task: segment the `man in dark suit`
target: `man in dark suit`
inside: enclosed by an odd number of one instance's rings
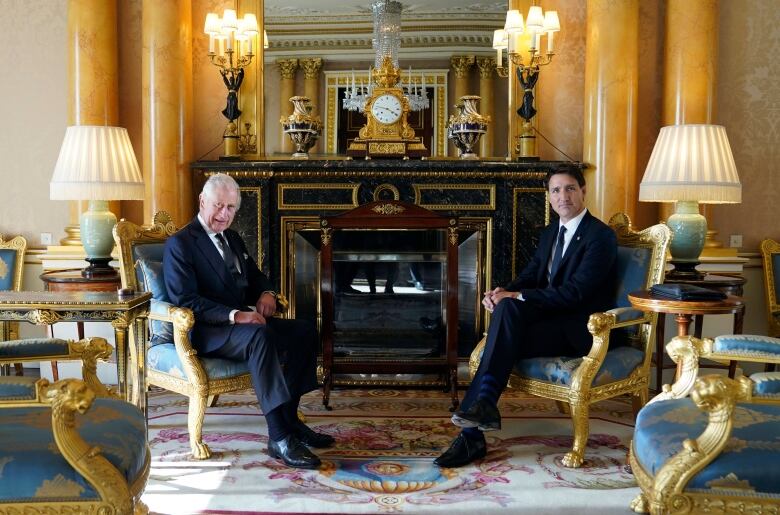
[[[459,467],[486,456],[487,448],[483,432],[500,429],[501,421],[497,403],[517,360],[547,356],[574,356],[587,354],[593,342],[586,326],[590,313],[610,309],[615,287],[617,246],[616,235],[608,226],[590,214],[584,206],[585,181],[580,169],[549,173],[545,181],[552,209],[559,215],[559,222],[548,226],[540,236],[539,245],[532,260],[516,279],[503,288],[499,287],[485,293],[482,304],[493,313],[480,366],[470,385],[459,410],[452,417],[453,423],[464,429],[447,450],[434,461],[441,467]]]
[[[195,321],[190,340],[201,355],[243,361],[247,364],[256,394],[266,418],[269,434],[269,456],[282,459],[289,466],[301,468],[317,468],[321,460],[307,447],[326,447],[334,443],[333,437],[312,430],[297,418],[300,396],[316,388],[316,356],[317,336],[313,323],[275,318],[276,295],[268,278],[259,270],[238,233],[229,228],[240,205],[239,185],[229,175],[217,174],[208,179],[199,197],[199,214],[186,226],[166,241],[163,263],[166,288],[173,303],[193,309]]]

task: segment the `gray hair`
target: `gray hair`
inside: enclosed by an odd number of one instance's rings
[[[241,201],[241,195],[238,183],[229,175],[222,173],[217,173],[217,174],[210,176],[204,185],[201,193],[207,198],[212,198],[215,191],[222,188],[235,191],[237,195],[237,201],[236,210],[240,209]]]

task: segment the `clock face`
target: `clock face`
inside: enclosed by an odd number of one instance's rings
[[[390,94],[383,94],[375,99],[371,108],[371,113],[376,120],[384,124],[390,124],[395,122],[401,117],[402,111],[401,101],[395,96]]]

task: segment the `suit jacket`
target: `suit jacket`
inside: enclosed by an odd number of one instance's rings
[[[249,285],[245,288],[238,287],[225,262],[196,216],[190,223],[166,241],[163,263],[164,277],[168,294],[174,304],[192,309],[195,316],[195,323],[190,340],[199,351],[208,352],[215,350],[222,346],[229,336],[233,326],[229,319],[229,313],[234,309],[246,311],[249,306],[254,306],[262,293],[273,289],[272,284],[249,255],[246,246],[237,232],[229,229],[223,233],[240,263],[241,271]]]
[[[521,291],[525,301],[534,304],[542,311],[556,316],[559,324],[561,316],[569,315],[573,332],[569,339],[581,343],[588,338],[586,323],[590,314],[615,307],[617,246],[616,235],[611,228],[587,212],[583,218],[571,240],[554,277],[547,281],[547,267],[558,232],[559,224],[550,224],[541,233],[538,247],[531,261],[517,277],[504,288],[510,291]]]

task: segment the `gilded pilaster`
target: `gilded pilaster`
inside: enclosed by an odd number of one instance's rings
[[[275,62],[281,76],[280,87],[280,116],[283,117],[289,116],[293,111],[293,107],[289,100],[295,93],[295,78],[299,62],[293,57],[288,59],[277,59]],[[280,131],[281,137],[281,151],[285,153],[292,152],[293,148],[292,143],[287,135]]]
[[[635,200],[638,195],[638,173],[636,165],[636,121],[638,82],[638,48],[639,0],[587,0],[587,27],[586,46],[583,145],[583,160],[587,164],[588,206],[595,216],[605,219],[617,212],[624,212],[635,217]]]
[[[715,119],[716,103],[718,47],[718,22],[719,0],[668,0],[665,19],[663,107],[661,125],[713,123]],[[674,204],[662,204],[661,218],[665,220],[674,210]]]
[[[322,111],[319,99],[320,85],[320,74],[322,67],[322,58],[305,58],[300,60],[300,65],[304,73],[304,96],[310,98],[314,113],[322,119]],[[316,144],[310,149],[310,153],[316,153],[322,151],[319,139]]]
[[[454,97],[450,102],[450,109],[456,103],[461,96],[470,94],[469,89],[470,68],[475,64],[475,56],[471,55],[461,55],[459,56],[452,56],[450,60],[451,64],[451,68],[454,74]],[[457,152],[453,143],[449,142],[448,145],[450,155],[457,156]]]
[[[118,67],[117,9],[116,2],[107,2],[103,0],[69,0],[67,18],[68,58],[68,125],[118,125]],[[69,245],[81,245],[78,227],[80,213],[86,209],[86,201],[71,201],[70,206],[70,225],[65,229],[68,236],[60,242]],[[120,203],[114,201],[109,203],[109,209],[120,218]]]
[[[148,224],[155,213],[162,210],[169,212],[177,226],[182,226],[193,213],[189,163],[192,159],[191,127],[192,111],[192,55],[191,0],[170,0],[163,2],[152,0],[143,0],[142,31],[142,106],[143,128],[143,172],[146,190],[146,199],[144,205],[144,219]]]
[[[488,116],[495,121],[494,102],[493,94],[494,88],[494,80],[496,62],[494,57],[477,57],[476,62],[479,72],[480,79],[479,94],[481,98],[480,103],[480,113],[485,116]],[[489,157],[494,155],[493,143],[494,139],[494,128],[490,127],[485,135],[483,135],[480,142],[480,157]]]

